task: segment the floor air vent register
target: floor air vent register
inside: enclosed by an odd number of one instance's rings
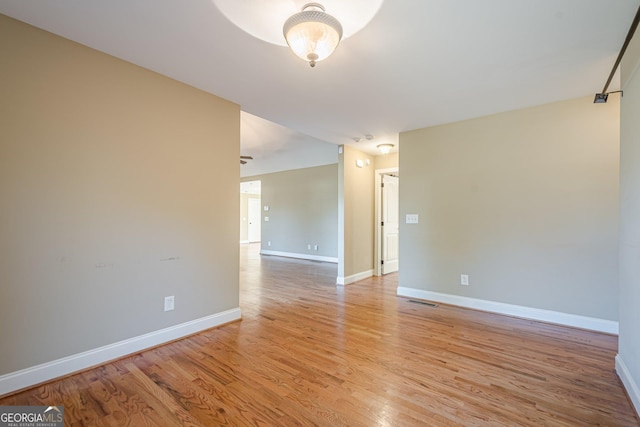
[[[438,307],[438,304],[432,303],[432,302],[417,300],[411,300],[411,299],[407,302],[415,303],[428,306],[431,307]]]

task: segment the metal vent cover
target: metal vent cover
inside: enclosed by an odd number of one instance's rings
[[[418,300],[409,299],[408,302],[415,303],[428,306],[431,307],[438,307],[438,304],[433,303],[428,301]]]

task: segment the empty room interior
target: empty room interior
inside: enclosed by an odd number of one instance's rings
[[[550,2],[495,0],[325,0],[317,3],[295,0],[135,0],[0,0],[0,414],[22,407],[63,413],[64,425],[325,425],[329,426],[490,425],[640,425],[640,34],[640,0],[561,0]]]

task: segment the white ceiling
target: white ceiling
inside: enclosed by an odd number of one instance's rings
[[[367,152],[383,141],[397,144],[399,132],[588,95],[601,90],[623,42],[640,0],[386,0],[366,27],[341,43],[331,57],[311,68],[284,47],[255,38],[232,24],[210,0],[0,0],[0,12],[238,103],[246,113],[274,122],[273,134],[258,132],[251,141],[245,132],[242,139],[243,154],[259,157],[273,148],[260,148],[260,144],[310,141],[357,145]],[[305,1],[296,0],[269,0],[287,3],[294,14]],[[370,143],[363,137],[368,134],[376,136]],[[281,27],[282,21],[265,24]],[[357,144],[354,137],[364,138]]]
[[[241,166],[241,177],[246,177],[287,170],[304,168],[322,165],[337,163],[338,159],[338,150],[336,145],[311,137],[272,122],[242,111],[241,116],[241,154],[253,156],[253,160],[247,160],[247,163]]]

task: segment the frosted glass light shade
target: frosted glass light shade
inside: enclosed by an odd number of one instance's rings
[[[376,147],[380,150],[381,154],[388,154],[394,146],[393,144],[381,144]]]
[[[343,32],[341,24],[338,20],[324,12],[324,8],[320,5],[316,3],[311,3],[304,6],[300,12],[291,16],[285,23],[283,29],[284,36],[288,44],[294,53],[303,60],[309,61],[311,68],[315,66],[316,62],[321,61],[331,55],[341,40]]]

